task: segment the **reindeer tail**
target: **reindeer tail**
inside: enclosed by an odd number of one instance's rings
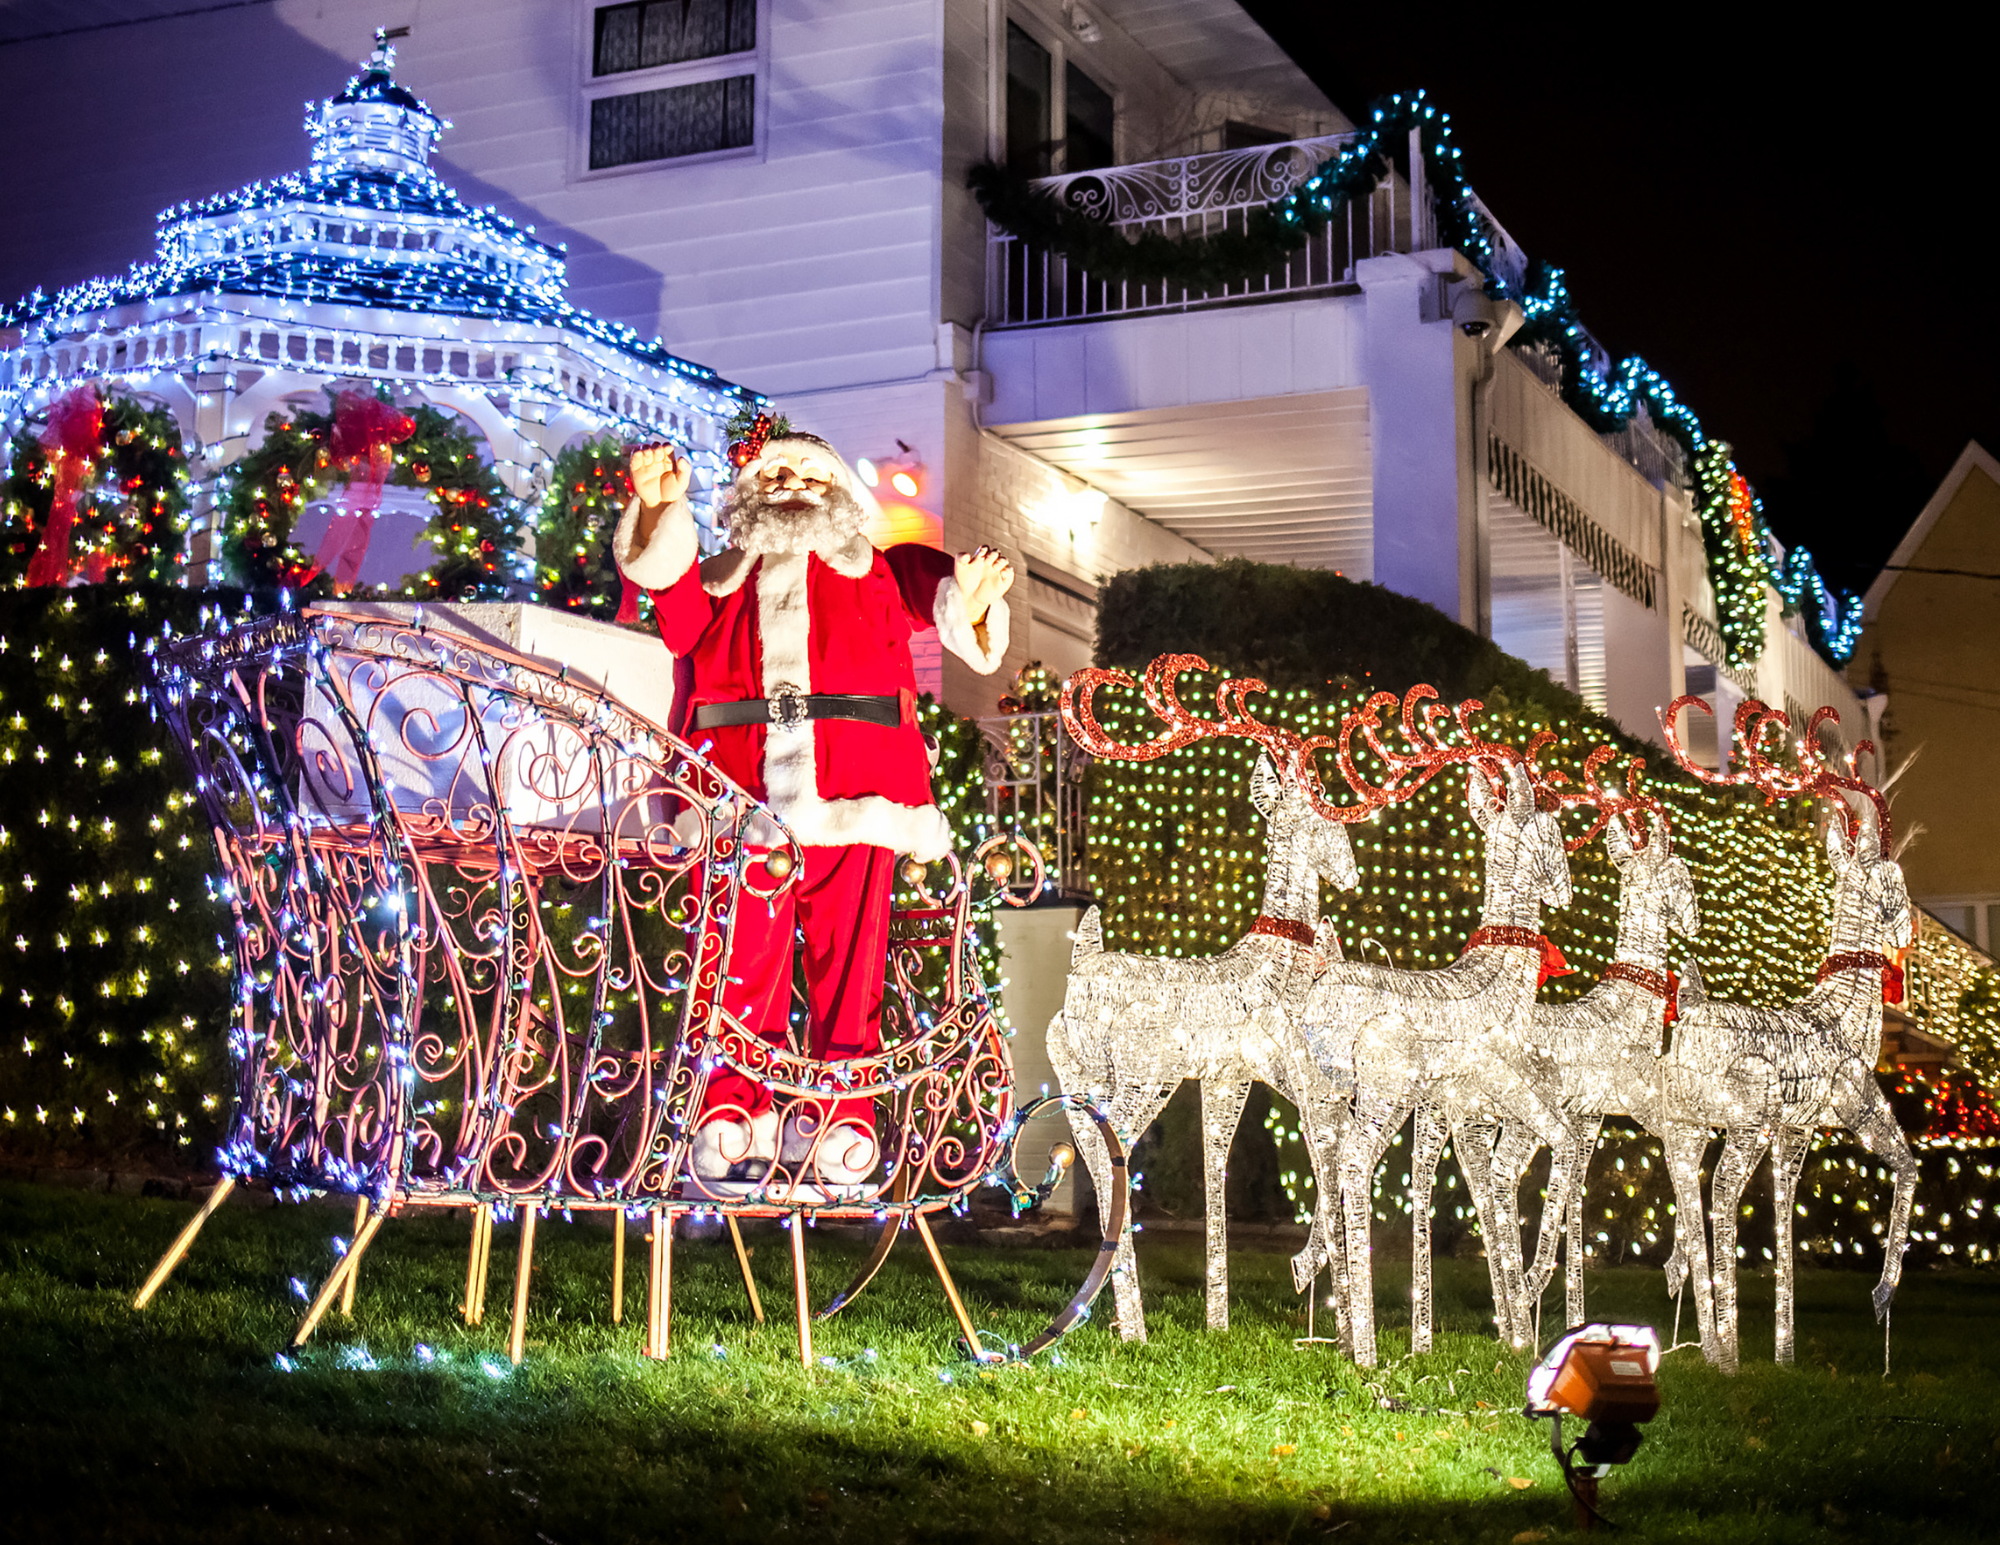
[[[1086,959],[1103,952],[1101,933],[1100,908],[1094,905],[1087,910],[1076,929],[1071,962],[1073,971]]]

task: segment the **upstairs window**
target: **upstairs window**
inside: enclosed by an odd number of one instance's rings
[[[1006,70],[1006,148],[1008,169],[1020,176],[1037,177],[1049,175],[1055,146],[1053,132],[1053,55],[1017,24],[1010,22],[1007,27]]]
[[[603,76],[747,52],[756,49],[756,0],[639,0],[635,3],[600,6],[594,13],[593,75]]]
[[[1004,61],[1005,124],[1003,153],[1009,171],[1030,178],[1100,169],[1116,164],[1116,104],[1112,93],[1072,60],[1070,45],[1059,36],[1047,43],[1028,27],[1010,20],[1006,29]]]
[[[1115,165],[1115,113],[1112,95],[1073,63],[1065,69],[1065,170],[1071,173],[1094,170]]]
[[[626,3],[588,7],[588,73],[584,90],[583,171],[592,173],[753,149],[758,142],[759,0],[632,0]]]

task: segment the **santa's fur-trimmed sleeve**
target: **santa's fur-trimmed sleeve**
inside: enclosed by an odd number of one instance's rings
[[[1003,597],[992,602],[984,620],[986,643],[982,648],[973,620],[967,614],[963,593],[954,576],[948,576],[939,583],[933,606],[933,616],[942,644],[982,674],[992,674],[998,669],[1009,644],[1010,618],[1007,603]]]
[[[670,588],[687,573],[700,555],[691,504],[684,498],[665,509],[644,549],[635,550],[641,503],[635,496],[626,507],[614,532],[613,555],[621,571],[636,585],[651,592]]]

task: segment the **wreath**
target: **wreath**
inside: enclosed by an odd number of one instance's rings
[[[518,505],[480,453],[480,443],[457,416],[417,403],[398,416],[374,411],[389,399],[329,390],[329,411],[276,412],[266,417],[264,442],[231,468],[224,507],[223,558],[238,582],[250,588],[290,588],[310,600],[333,592],[335,576],[292,539],[298,518],[308,504],[340,487],[375,482],[424,490],[435,510],[423,531],[438,555],[429,569],[406,580],[400,593],[424,598],[503,599],[510,593],[506,557],[518,548],[524,522]],[[353,419],[368,420],[365,442],[357,445]]]
[[[634,494],[628,468],[631,446],[613,435],[584,441],[557,454],[535,528],[536,546],[535,590],[541,603],[610,621],[620,616],[625,584],[612,553],[612,537],[621,513]]]
[[[0,566],[11,585],[171,580],[183,559],[189,497],[189,476],[178,423],[171,411],[122,396],[100,396],[95,386],[83,386],[68,393],[21,427],[12,438],[0,538]]]

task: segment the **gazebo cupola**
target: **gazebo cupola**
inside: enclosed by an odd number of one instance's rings
[[[315,171],[382,170],[390,173],[427,171],[431,149],[438,134],[452,125],[431,112],[427,105],[393,80],[394,46],[378,28],[375,50],[361,74],[350,80],[342,92],[310,109],[306,127],[314,142],[312,161]]]

